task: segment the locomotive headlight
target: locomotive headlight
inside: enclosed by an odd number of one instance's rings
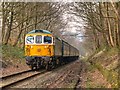
[[[48,48],[48,46],[43,47],[46,48]]]
[[[43,47],[46,48],[47,48],[47,46]]]
[[[49,59],[52,60],[52,58]]]

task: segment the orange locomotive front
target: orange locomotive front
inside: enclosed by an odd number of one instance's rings
[[[27,34],[26,33],[25,42],[25,53],[27,66],[28,65],[32,68],[30,69],[36,68],[36,69],[41,67],[42,66],[48,66],[46,65],[50,62],[47,61],[53,60],[52,59],[54,55],[54,51],[53,46],[54,48],[53,41],[53,37],[51,33],[45,30],[34,30],[32,31]],[[47,68],[49,67],[45,67]]]

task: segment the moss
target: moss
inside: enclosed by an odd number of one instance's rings
[[[88,89],[89,88],[93,87],[92,82],[91,84],[91,80],[92,79],[88,78],[87,79],[86,85]]]
[[[107,55],[111,56],[110,55],[118,54],[118,48],[115,47],[113,48],[108,49],[104,52],[108,54]]]

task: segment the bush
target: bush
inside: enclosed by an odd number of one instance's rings
[[[2,45],[2,54],[3,58],[13,58],[20,59],[24,58],[24,50],[18,47],[14,47],[10,45]]]

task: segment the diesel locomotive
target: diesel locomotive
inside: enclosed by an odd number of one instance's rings
[[[61,65],[63,64],[61,63],[71,62],[69,61],[75,60],[79,58],[79,51],[74,47],[68,43],[61,39],[55,36],[50,32],[47,30],[33,30],[29,32],[28,32],[25,37],[25,55],[26,63],[33,71],[33,69],[37,69],[43,67],[47,68],[46,69],[46,70],[50,70],[56,66]]]

